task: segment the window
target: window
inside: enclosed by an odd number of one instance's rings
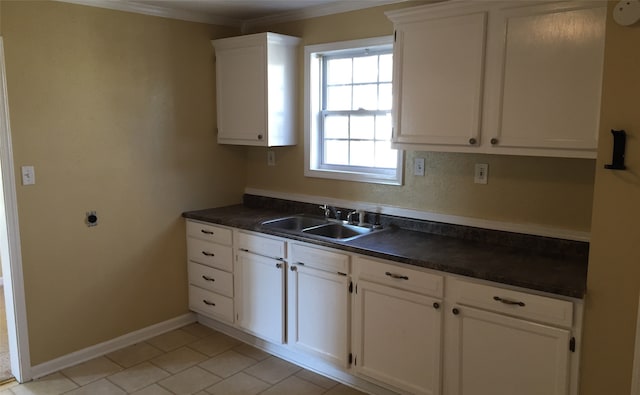
[[[392,121],[391,117],[392,95],[392,37],[379,38],[308,46],[305,47],[305,170],[306,176],[400,185],[402,181],[402,152],[391,148]]]

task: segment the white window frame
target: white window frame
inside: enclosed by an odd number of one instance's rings
[[[404,154],[403,150],[398,150],[397,161],[395,172],[382,172],[373,168],[364,168],[352,166],[345,166],[339,169],[321,167],[321,160],[319,147],[320,141],[321,106],[322,100],[321,72],[322,54],[334,54],[339,51],[352,51],[359,48],[392,47],[393,43],[393,36],[380,37],[304,46],[304,122],[305,134],[304,138],[305,150],[305,176],[312,177],[395,185],[402,185],[403,180]]]

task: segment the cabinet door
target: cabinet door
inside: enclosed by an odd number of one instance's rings
[[[358,373],[389,384],[413,394],[440,394],[441,370],[441,342],[442,322],[441,301],[411,292],[404,291],[365,281],[359,281],[356,288],[354,326],[355,366]]]
[[[479,144],[485,53],[486,11],[471,14],[443,16],[414,22],[403,22],[396,25],[396,42],[394,46],[394,92],[395,123],[393,139],[394,143],[465,145]]]
[[[310,353],[328,360],[336,364],[346,367],[348,363],[349,309],[349,278],[345,275],[317,270],[299,265],[292,265],[288,279],[288,293],[289,343],[304,352]]]
[[[284,284],[284,263],[277,260],[239,251],[236,263],[234,277],[236,293],[236,320],[238,325],[260,338],[276,343],[284,343],[284,305],[285,301]]]
[[[568,395],[569,350],[570,336],[569,330],[548,326],[468,307],[456,307],[457,315],[452,311],[448,312],[447,325],[451,341],[447,341],[446,353],[447,395]]]
[[[240,144],[244,142],[266,145],[266,75],[267,71],[266,58],[266,44],[255,44],[251,41],[251,45],[216,50],[217,118],[219,140],[232,140]]]
[[[496,12],[496,35],[505,39],[493,41],[500,46],[489,70],[502,74],[493,78],[499,90],[491,96],[500,100],[499,108],[490,110],[498,117],[495,129],[487,130],[487,136],[495,147],[508,147],[595,150],[597,146],[603,66],[606,4],[593,2],[571,2],[562,4],[545,4],[534,6],[503,9]]]

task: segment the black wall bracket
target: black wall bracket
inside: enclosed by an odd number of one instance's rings
[[[624,170],[627,168],[624,164],[626,144],[626,132],[623,130],[611,130],[614,139],[613,146],[612,163],[605,165],[605,169],[618,170]]]

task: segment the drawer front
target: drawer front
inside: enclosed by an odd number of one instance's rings
[[[191,285],[189,288],[189,309],[210,317],[224,320],[233,324],[233,303],[232,299],[203,289]]]
[[[415,270],[401,266],[386,263],[371,259],[360,257],[355,257],[354,275],[363,279],[401,289],[408,290],[415,292],[440,298],[443,298],[443,288],[444,280],[442,276]]]
[[[195,262],[214,267],[231,272],[233,265],[233,258],[232,247],[217,244],[202,240],[189,237],[187,240],[188,257],[190,261]]]
[[[297,244],[291,244],[291,264],[297,264],[321,270],[332,272],[347,274],[349,273],[349,257],[348,255]]]
[[[448,279],[447,287],[454,303],[471,306],[536,321],[553,324],[565,327],[571,327],[573,323],[573,302],[562,300],[496,287],[453,279]]]
[[[209,224],[192,221],[187,221],[187,236],[217,243],[231,246],[232,242],[232,231],[229,229]]]
[[[244,232],[237,232],[237,245],[239,249],[272,258],[279,259],[285,258],[285,242],[283,241]]]
[[[233,274],[207,266],[192,262],[189,262],[189,280],[190,284],[230,297],[233,297]]]

